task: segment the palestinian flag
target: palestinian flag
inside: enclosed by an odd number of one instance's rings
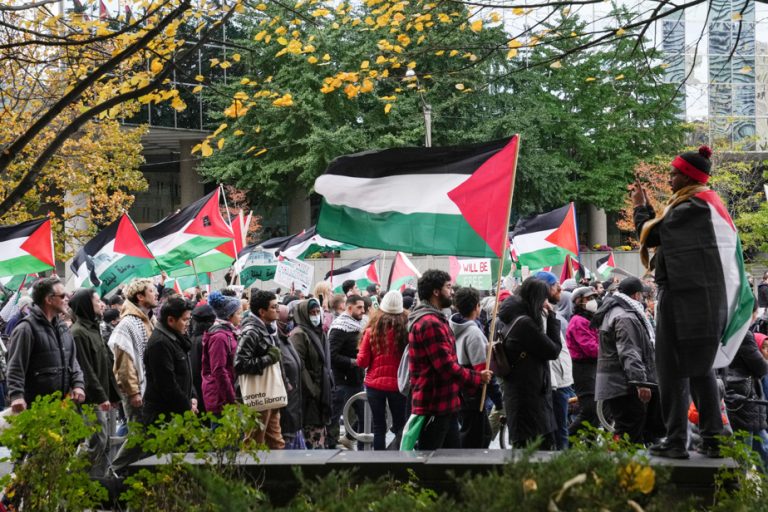
[[[568,255],[561,271],[560,282],[561,283],[568,279],[573,279],[578,280],[582,278],[590,279],[593,277],[592,274],[587,267],[583,265],[577,260]]]
[[[51,224],[50,219],[38,219],[11,226],[0,226],[0,276],[13,276],[41,272],[52,269],[55,265]]]
[[[142,239],[135,225],[127,214],[123,214],[117,220],[101,231],[92,239],[75,255],[70,266],[74,276],[74,288],[93,287],[102,297],[127,281],[136,277],[151,277],[160,273],[153,256]]]
[[[352,245],[327,239],[317,234],[315,225],[308,229],[286,240],[278,249],[280,255],[289,258],[302,260],[312,254],[319,252],[339,251],[356,249],[359,247]]]
[[[604,278],[608,278],[611,274],[616,268],[616,265],[614,260],[614,256],[611,251],[607,256],[601,258],[596,261],[596,272]]]
[[[328,272],[323,280],[331,282],[335,293],[342,293],[342,285],[344,281],[352,279],[356,281],[358,287],[361,291],[373,284],[380,284],[380,282],[376,268],[376,263],[380,256],[378,255],[371,257],[362,259],[354,262],[346,266]]]
[[[196,276],[194,275],[167,279],[164,286],[167,288],[173,288],[180,296],[186,289],[194,288],[200,285],[203,290],[210,291],[209,289],[211,282],[211,274],[206,272],[207,273],[200,273]]]
[[[362,247],[393,250],[414,253],[484,257],[498,257],[503,253],[508,227],[508,208],[516,163],[519,137],[477,145],[436,148],[403,148],[364,152],[335,159],[323,175],[315,180],[315,191],[324,197],[316,230],[321,236]]]
[[[190,261],[207,253],[219,263],[228,258],[229,264],[235,259],[232,231],[223,218],[219,209],[219,188],[194,203],[169,216],[141,233],[150,251],[155,257],[160,268],[169,271],[191,267]],[[216,248],[218,252],[208,253]],[[197,272],[204,272],[199,267]]]
[[[735,226],[726,208],[715,191],[708,190],[698,193],[695,197],[707,203],[710,209],[711,220],[723,271],[722,279],[726,297],[728,314],[725,330],[721,339],[721,344],[715,357],[714,368],[722,368],[729,365],[738,350],[751,323],[754,300],[754,296],[745,271],[741,243]],[[711,276],[715,279],[721,276]]]
[[[571,203],[553,211],[519,220],[511,235],[520,265],[532,268],[539,268],[563,264],[568,255],[577,259],[579,250],[577,233],[575,209],[574,204]]]
[[[247,288],[252,285],[255,281],[268,281],[274,278],[276,271],[278,260],[272,251],[265,250],[258,244],[253,244],[240,251],[237,263],[241,285]]]
[[[31,274],[21,274],[13,276],[5,276],[0,278],[0,285],[7,290],[16,291],[25,288],[29,288],[35,280],[39,277],[37,273]]]
[[[389,290],[397,290],[401,292],[407,288],[416,288],[417,281],[421,274],[403,252],[397,252],[396,256],[391,268],[387,288]]]

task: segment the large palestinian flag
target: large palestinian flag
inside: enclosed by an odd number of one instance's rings
[[[505,250],[509,202],[517,155],[519,136],[508,139],[478,145],[435,148],[403,148],[364,152],[335,159],[323,175],[315,181],[315,191],[324,197],[316,231],[325,237],[362,247],[394,250],[413,253],[485,257],[498,256]]]
[[[616,265],[614,260],[614,256],[611,251],[607,256],[601,258],[596,261],[596,272],[605,279],[609,277],[612,272],[616,269]]]
[[[255,281],[268,281],[274,278],[276,271],[278,260],[273,251],[265,250],[258,244],[253,244],[244,248],[239,254],[237,262],[237,267],[239,270],[240,284],[247,288],[252,285]]]
[[[706,202],[710,209],[711,220],[722,266],[725,292],[727,298],[728,316],[726,327],[721,340],[721,344],[715,358],[714,368],[722,368],[730,364],[739,348],[750,325],[754,301],[754,297],[745,272],[741,243],[735,226],[726,208],[715,191],[708,190],[695,195],[695,197]],[[715,279],[719,276],[711,276]]]
[[[342,285],[345,280],[355,280],[359,289],[364,291],[370,284],[380,284],[380,280],[376,268],[376,262],[381,256],[377,255],[372,257],[362,259],[354,262],[346,266],[328,272],[325,276],[325,281],[332,281],[333,291],[336,293],[342,293]]]
[[[41,272],[52,269],[55,265],[51,224],[50,219],[38,219],[11,226],[0,226],[0,276],[11,276]]]
[[[167,271],[179,269],[191,269],[190,261],[218,248],[221,255],[213,254],[215,258],[228,259],[230,264],[235,259],[232,230],[222,217],[219,207],[219,197],[220,189],[217,189],[194,203],[169,216],[141,233],[149,249],[155,257],[160,268]],[[204,272],[199,267],[197,272]]]
[[[403,252],[398,252],[393,262],[390,273],[387,290],[397,290],[401,292],[407,288],[416,288],[417,282],[421,275],[421,273],[406,256]]]
[[[146,246],[133,222],[127,214],[123,214],[117,220],[101,231],[92,239],[75,255],[70,266],[74,276],[74,287],[94,287],[102,297],[129,279],[137,277],[150,277],[160,273],[152,254]]]
[[[574,204],[571,203],[553,211],[519,220],[511,234],[512,241],[517,255],[520,266],[527,266],[532,269],[563,264],[568,255],[577,259],[579,250],[577,234],[576,219]]]
[[[359,248],[353,245],[328,239],[317,234],[315,225],[308,229],[294,236],[288,238],[278,249],[281,256],[287,257],[293,259],[302,259],[314,253],[321,252],[351,250]]]

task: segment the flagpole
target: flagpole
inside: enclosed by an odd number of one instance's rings
[[[198,289],[202,291],[202,287],[200,281],[199,276],[197,272],[194,260],[194,258],[190,259],[192,266],[196,279]]]
[[[227,214],[227,221],[230,228],[233,234],[232,242],[235,255],[235,260],[232,266],[234,269],[234,273],[232,282],[236,282],[239,272],[237,267],[238,257],[237,245],[234,239],[234,232],[232,229],[231,219],[226,197],[226,194],[223,188],[223,184],[220,184],[220,191],[224,201]]]
[[[496,327],[498,316],[499,302],[499,295],[501,290],[501,286],[505,253],[508,241],[508,230],[516,178],[516,170],[519,153],[520,143],[520,135],[516,134],[517,139],[515,149],[515,155],[514,164],[512,170],[513,177],[512,178],[508,202],[506,212],[507,227],[503,230],[503,237],[501,247],[496,287],[496,292],[490,330],[490,339],[487,345],[485,370],[489,370],[490,366],[492,351],[492,347],[495,340]],[[480,403],[480,411],[484,410],[485,401],[487,392],[487,384],[483,384]]]
[[[330,284],[331,292],[333,292],[333,279],[334,263],[334,259],[335,251],[331,251],[331,259],[330,280]]]

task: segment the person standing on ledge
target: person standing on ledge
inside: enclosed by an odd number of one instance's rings
[[[661,214],[657,216],[641,183],[637,179],[632,193],[635,226],[640,236],[642,261],[649,270],[654,270],[658,290],[656,340],[656,364],[663,419],[667,438],[649,448],[650,455],[684,460],[689,457],[687,449],[687,413],[691,395],[699,412],[702,444],[697,451],[709,457],[720,457],[717,437],[723,433],[719,395],[713,364],[729,317],[722,258],[711,208],[722,204],[716,194],[706,185],[711,175],[711,150],[705,145],[696,152],[686,152],[676,157],[671,164],[669,183],[673,193]],[[653,258],[649,260],[649,249],[655,249]]]

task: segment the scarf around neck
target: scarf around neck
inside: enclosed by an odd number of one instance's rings
[[[652,270],[652,263],[649,253],[649,248],[647,245],[647,240],[653,228],[661,223],[668,213],[675,207],[702,192],[709,190],[709,187],[702,184],[694,184],[682,188],[672,195],[669,199],[662,213],[654,219],[649,219],[643,226],[640,235],[641,250],[640,248],[641,261],[647,269]]]
[[[652,345],[655,345],[655,331],[649,320],[641,303],[622,293],[617,291],[613,296],[615,298],[623,302],[632,308],[636,314],[638,314],[643,321],[646,330]]]

